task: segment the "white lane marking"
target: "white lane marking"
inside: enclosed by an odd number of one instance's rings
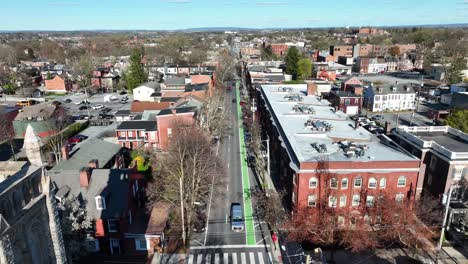
[[[245,253],[241,253],[241,262],[242,264],[246,264],[246,254]]]
[[[190,254],[188,262],[188,264],[193,264],[194,256],[195,255]]]
[[[258,254],[259,264],[264,264],[264,261],[262,252],[258,252]]]
[[[249,255],[250,259],[250,263],[255,263],[255,259],[254,252],[250,252]]]
[[[225,222],[227,225],[228,221],[228,215],[226,213],[225,218]]]
[[[220,258],[218,257],[220,257],[218,253],[215,254],[214,263],[216,264],[220,264]]]
[[[228,161],[227,168],[231,167],[230,166],[230,163]]]
[[[228,264],[229,262],[228,253],[224,253],[223,256],[223,264]]]
[[[227,184],[226,187],[227,192],[229,192],[229,184]]]
[[[206,258],[205,263],[207,263],[211,264],[211,256],[213,255],[209,254],[205,256],[207,257]]]
[[[203,254],[198,254],[197,259],[197,264],[201,264],[203,260]]]
[[[233,264],[237,264],[237,253],[232,253],[232,262]]]

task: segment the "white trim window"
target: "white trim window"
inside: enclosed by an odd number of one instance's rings
[[[317,195],[308,195],[308,206],[311,207],[316,207],[316,201],[317,203],[316,196]]]
[[[348,180],[347,178],[343,178],[341,181],[341,189],[347,189],[348,187]]]
[[[294,191],[292,193],[292,203],[295,204],[296,204],[296,195]]]
[[[400,176],[398,179],[397,183],[397,187],[405,187],[406,185],[406,177],[404,176]]]
[[[368,184],[368,188],[377,188],[377,179],[372,177],[370,178],[369,179]]]
[[[362,186],[362,178],[363,177],[359,176],[355,178],[354,181],[354,188],[361,188]]]
[[[384,177],[380,179],[379,188],[385,188],[386,186],[386,178]]]
[[[329,207],[336,207],[337,203],[337,199],[336,196],[329,196]]]
[[[116,219],[108,219],[107,222],[108,228],[108,232],[118,232],[118,220]]]
[[[309,189],[313,189],[318,187],[318,178],[314,177],[313,177],[309,179]]]
[[[167,133],[168,137],[171,137],[172,135],[172,128],[167,128]]]
[[[402,202],[404,200],[405,196],[404,194],[400,193],[398,193],[395,198],[396,201],[398,202]]]
[[[91,238],[87,238],[85,242],[86,242],[86,250],[89,252],[99,252],[100,250],[99,244],[99,240],[97,239]]]
[[[342,216],[338,216],[338,226],[344,226],[345,224],[345,218]]]
[[[149,247],[148,243],[149,241],[144,238],[135,238],[135,246],[136,250],[141,251],[147,251]]]
[[[462,166],[455,166],[453,170],[454,171],[453,178],[455,180],[461,180],[462,176],[463,178],[463,173],[464,167]]]
[[[353,207],[358,206],[359,206],[360,202],[360,195],[358,194],[354,194],[352,197],[352,205]]]
[[[333,189],[337,189],[338,187],[338,182],[337,178],[331,178],[330,181],[330,188]]]
[[[373,207],[375,203],[375,198],[374,196],[370,196],[370,195],[366,197],[366,206],[369,207]]]
[[[128,137],[133,137],[133,132],[132,131],[128,131]]]
[[[345,195],[341,195],[340,198],[340,202],[339,207],[345,207],[347,202],[347,196]]]
[[[106,208],[106,204],[105,197],[100,196],[96,196],[95,199],[96,204],[96,208],[99,210],[105,210]]]

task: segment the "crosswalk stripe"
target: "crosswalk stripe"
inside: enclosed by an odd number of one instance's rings
[[[214,262],[215,264],[219,264],[220,262],[219,254],[217,253],[215,254],[215,258]]]
[[[228,253],[224,253],[223,256],[223,264],[228,264],[229,263],[228,258]]]
[[[264,264],[264,261],[262,252],[258,252],[258,254],[259,264]]]
[[[243,264],[247,264],[246,261],[246,254],[245,253],[241,253],[241,263]]]
[[[207,263],[211,264],[211,256],[213,255],[209,254],[205,256],[207,257],[206,258],[205,263]]]
[[[194,257],[195,256],[191,254],[189,257],[188,264],[193,264]]]
[[[233,264],[237,264],[237,254],[236,253],[232,253],[232,262]]]
[[[201,264],[203,260],[203,254],[198,254],[197,259],[197,264]]]
[[[250,258],[250,263],[255,263],[255,259],[254,252],[250,252],[249,254]]]
[[[273,258],[271,252],[268,252],[269,258],[270,261],[273,262]]]

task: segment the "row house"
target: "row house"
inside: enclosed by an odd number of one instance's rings
[[[282,56],[286,55],[287,52],[289,48],[289,46],[285,44],[271,44],[271,48],[273,53],[274,54],[281,57]]]
[[[362,57],[358,57],[356,58],[356,62],[354,65],[354,70],[355,72],[364,73],[381,73],[386,71],[387,69],[387,63],[384,58],[376,58]]]
[[[116,129],[117,140],[120,145],[130,149],[134,149],[139,147],[154,148],[154,149],[167,150],[171,136],[172,138],[174,127],[178,121],[187,124],[193,124],[196,107],[181,107],[179,108],[163,109],[153,116],[154,120],[139,120],[123,121]]]
[[[364,104],[369,111],[376,112],[390,111],[415,110],[415,102],[416,94],[413,88],[410,84],[399,84],[394,84],[376,85],[372,84],[364,90]]]
[[[110,68],[101,68],[93,71],[93,76],[91,80],[91,86],[96,89],[100,89],[113,90],[117,88],[117,85],[120,79],[120,75],[117,71],[113,71],[112,72]]]
[[[351,116],[359,114],[361,112],[362,100],[362,96],[357,95],[353,93],[344,91],[331,91],[329,94],[328,99],[333,107],[337,110],[344,112],[346,114]]]
[[[393,147],[389,147],[353,121],[344,113],[330,106],[330,102],[314,95],[305,96],[307,87],[303,85],[290,85],[286,87],[275,85],[262,85],[259,90],[259,117],[270,139],[273,139],[270,144],[275,166],[279,173],[279,180],[283,183],[283,187],[292,208],[318,207],[323,200],[326,206],[352,209],[361,205],[372,207],[374,202],[382,195],[393,197],[397,201],[414,200],[419,172],[419,159],[408,153]]]
[[[393,137],[398,144],[420,159],[420,178],[417,184],[418,192],[422,192],[422,195],[427,195],[440,198],[449,193],[450,187],[454,188],[450,200],[450,212],[448,221],[449,225],[455,225],[460,229],[464,229],[468,224],[467,220],[468,214],[468,202],[466,194],[466,185],[462,183],[468,178],[468,134],[448,126],[436,126],[414,127],[401,126],[391,132]]]

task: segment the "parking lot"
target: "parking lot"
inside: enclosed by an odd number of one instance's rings
[[[69,114],[72,116],[77,117],[81,115],[91,115],[91,118],[97,118],[101,110],[102,109],[93,109],[93,107],[99,105],[103,105],[103,108],[109,108],[110,110],[107,114],[111,115],[115,115],[118,110],[126,110],[130,109],[133,98],[132,94],[122,95],[115,93],[104,93],[102,94],[95,94],[87,97],[85,94],[78,95],[74,94],[67,95],[65,96],[55,97],[54,100],[60,102],[64,108],[68,110]],[[104,102],[104,98],[109,95],[114,96],[116,100],[109,102]],[[84,101],[86,98],[89,103],[88,109],[84,109],[80,110],[80,107],[85,108],[86,104],[76,104]],[[121,98],[128,96],[128,101],[124,104],[121,103]],[[71,102],[67,103],[66,104],[65,100],[70,98]]]

